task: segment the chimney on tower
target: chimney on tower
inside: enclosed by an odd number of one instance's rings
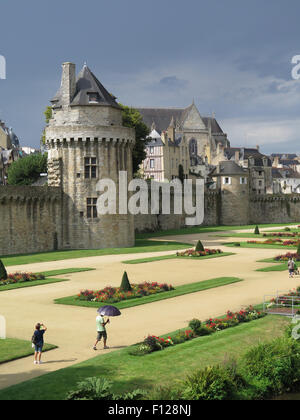
[[[74,97],[76,90],[76,75],[75,64],[68,62],[62,64],[62,76],[61,87],[62,97],[61,95],[62,100],[61,101],[63,106],[67,106],[70,105]]]

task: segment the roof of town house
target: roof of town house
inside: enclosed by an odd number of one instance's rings
[[[121,108],[116,101],[116,97],[109,93],[92,72],[86,64],[84,66],[77,77],[76,82],[76,91],[70,105],[73,106],[111,106],[116,108],[121,109]],[[51,101],[54,107],[61,107],[61,87],[56,95]],[[97,99],[91,103],[89,94],[95,94]]]
[[[243,148],[232,147],[224,149],[224,153],[228,160],[234,160],[237,151],[239,154],[239,160],[247,160],[251,158],[254,159],[254,166],[264,166],[263,161],[263,159],[267,159],[268,166],[272,166],[272,162],[270,158],[268,156],[264,155],[256,148]]]
[[[285,168],[278,168],[278,169],[282,176],[282,178],[293,179],[300,179],[300,173],[299,173],[288,167],[283,167]]]
[[[281,159],[285,159],[292,160],[298,157],[297,156],[296,154],[288,154],[288,153],[286,154],[274,153],[270,155],[272,156],[270,157],[274,158],[279,157]]]
[[[272,178],[277,179],[282,179],[283,177],[279,169],[277,168],[272,168]]]
[[[212,176],[220,176],[233,175],[231,176],[238,175],[244,175],[242,176],[248,175],[248,171],[237,164],[236,162],[232,161],[221,161],[212,173]]]

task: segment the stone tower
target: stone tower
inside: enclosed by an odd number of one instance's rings
[[[61,87],[52,101],[52,117],[46,129],[46,141],[48,152],[48,164],[49,186],[60,187],[62,196],[61,219],[61,228],[58,232],[58,248],[63,249],[89,249],[134,246],[134,221],[132,215],[98,215],[96,205],[99,194],[96,190],[96,184],[100,179],[108,178],[114,181],[118,188],[119,171],[128,171],[128,183],[132,178],[132,151],[135,141],[135,130],[122,126],[122,108],[116,103],[116,98],[107,91],[85,64],[76,80],[75,65],[71,63],[63,63],[63,67]]]

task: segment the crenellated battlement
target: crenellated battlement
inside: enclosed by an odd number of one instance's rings
[[[40,201],[56,201],[61,199],[61,193],[60,188],[43,186],[44,187],[20,186],[11,186],[0,186],[0,203],[2,204],[6,201],[33,201],[31,200]]]

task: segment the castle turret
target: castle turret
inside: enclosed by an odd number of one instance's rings
[[[50,186],[60,186],[62,193],[62,232],[58,242],[60,248],[103,248],[127,246],[134,246],[134,225],[133,216],[125,214],[97,215],[97,200],[100,194],[96,188],[98,181],[105,178],[113,180],[118,188],[120,171],[128,171],[128,183],[132,178],[132,151],[135,141],[135,130],[122,126],[122,109],[117,103],[115,97],[108,92],[85,64],[75,81],[75,65],[71,63],[64,63],[63,68],[62,83],[60,89],[52,101],[52,117],[46,129],[46,142],[48,150],[48,177]]]

